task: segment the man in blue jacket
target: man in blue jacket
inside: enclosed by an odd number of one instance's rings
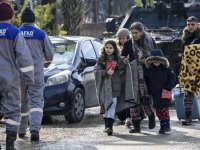
[[[22,32],[28,46],[33,59],[34,65],[34,84],[29,86],[25,85],[22,77],[21,81],[22,101],[21,116],[22,114],[21,122],[19,130],[19,137],[22,138],[26,135],[26,130],[28,126],[28,121],[29,119],[31,136],[31,141],[39,141],[39,132],[41,127],[41,123],[43,115],[44,97],[43,99],[44,81],[44,70],[43,72],[44,64],[44,60],[51,61],[53,57],[53,48],[51,43],[46,32],[34,26],[35,20],[35,15],[33,11],[29,8],[27,7],[22,13],[21,21],[23,25],[19,28]]]
[[[20,123],[21,115],[21,108],[20,87],[20,83],[19,73],[20,71],[26,84],[33,84],[33,80],[34,76],[33,71],[34,70],[33,61],[25,40],[19,29],[12,25],[11,23],[14,15],[14,11],[11,5],[5,2],[1,2],[0,5],[0,106],[6,120],[6,150],[14,150],[14,142],[16,139],[17,134]]]

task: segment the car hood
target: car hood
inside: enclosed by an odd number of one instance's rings
[[[44,69],[44,76],[47,78],[51,76],[59,73],[65,70],[71,70],[72,68],[72,66],[68,64],[63,64],[55,65],[51,64],[49,67]]]

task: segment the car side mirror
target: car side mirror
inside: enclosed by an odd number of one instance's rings
[[[92,59],[85,59],[86,63],[86,66],[92,66],[96,65],[97,61],[98,60]]]
[[[97,62],[97,60],[93,59],[81,58],[81,61],[78,67],[78,71],[79,73],[83,71],[86,67],[95,66]]]
[[[97,62],[97,60],[95,59],[85,58],[81,58],[81,66],[86,67],[90,66],[94,66]]]

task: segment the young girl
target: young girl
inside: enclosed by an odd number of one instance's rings
[[[118,48],[120,51],[120,53],[123,48],[125,42],[129,39],[130,39],[130,34],[129,30],[125,28],[121,28],[120,31],[119,29],[116,35],[117,35],[117,44]],[[125,121],[125,125],[128,127],[130,127],[132,124],[130,113],[130,109],[126,109],[125,111],[117,113],[118,118],[122,121],[126,120]],[[123,119],[125,120],[122,120]]]
[[[150,96],[151,94],[153,98],[153,105],[156,110],[156,114],[160,122],[160,128],[159,133],[162,134],[166,133],[171,131],[170,124],[169,107],[171,103],[172,102],[168,99],[162,98],[163,90],[164,89],[170,92],[175,85],[175,83],[176,77],[174,72],[169,68],[169,63],[167,58],[165,58],[161,50],[160,49],[156,49],[151,51],[151,56],[150,56],[146,59],[145,64],[147,68],[147,70],[145,70],[145,76],[147,85],[149,92]]]
[[[117,35],[117,45],[119,50],[121,51],[123,48],[125,42],[130,38],[130,34],[129,30],[125,28],[120,28],[122,29],[118,30]]]
[[[103,116],[105,121],[105,128],[104,132],[108,134],[108,135],[112,135],[113,131],[113,125],[115,118],[115,114],[117,103],[118,97],[120,96],[121,90],[121,84],[120,75],[122,71],[126,68],[121,58],[120,58],[118,49],[116,44],[114,40],[110,40],[106,41],[102,49],[101,55],[98,60],[97,63],[95,70],[96,70],[95,76],[96,82],[97,91],[97,95],[101,109],[100,112]]]

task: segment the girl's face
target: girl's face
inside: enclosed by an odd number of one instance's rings
[[[112,55],[114,51],[114,46],[113,48],[112,44],[106,44],[105,47],[105,53],[108,55]]]
[[[123,46],[126,41],[128,40],[127,36],[123,36],[125,37],[119,37],[118,39],[120,44]]]
[[[159,61],[154,61],[153,64],[154,66],[158,66],[162,63]]]

